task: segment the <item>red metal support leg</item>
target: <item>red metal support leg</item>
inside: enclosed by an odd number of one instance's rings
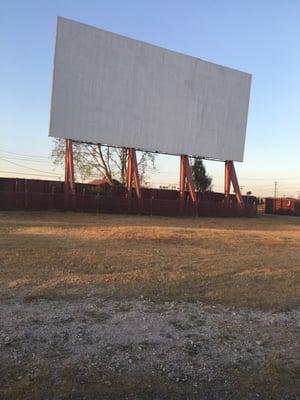
[[[236,174],[235,168],[233,163],[231,160],[232,165],[231,166],[231,179],[234,191],[236,195],[237,201],[240,207],[244,207],[244,204],[238,181]]]
[[[185,190],[186,182],[188,187],[189,195],[193,203],[196,204],[197,200],[196,194],[195,192],[195,188],[192,176],[192,173],[188,157],[187,155],[181,155],[180,164],[180,196],[183,200]]]
[[[229,161],[225,161],[225,173],[224,188],[225,200],[228,205],[230,193],[231,175],[231,168],[230,163]]]
[[[195,191],[195,188],[192,176],[192,173],[188,157],[186,155],[185,158],[185,170],[187,181],[189,193],[191,199],[194,204],[196,204],[197,199]]]
[[[66,139],[66,143],[65,162],[65,193],[69,193],[74,194],[75,192],[75,187],[74,168],[73,157],[72,140],[70,139]]]
[[[185,188],[186,181],[185,178],[185,162],[184,157],[182,154],[180,157],[180,183],[179,187],[180,193],[180,198],[182,199],[184,198]]]
[[[131,150],[129,147],[127,150],[127,177],[126,186],[127,192],[129,197],[131,197],[132,187],[132,170],[133,168],[132,163],[132,159]]]
[[[141,188],[137,162],[136,153],[135,149],[132,149],[132,153],[133,169],[133,178],[136,194],[139,201],[141,201],[142,196],[141,193]]]
[[[233,189],[235,193],[237,201],[240,207],[244,207],[244,204],[237,177],[233,161],[225,161],[225,177],[224,192],[226,201],[228,202],[230,194],[230,186],[232,182]]]
[[[128,148],[127,150],[128,154],[128,158],[127,177],[127,189],[129,196],[131,196],[132,184],[133,182],[138,201],[140,202],[142,197],[141,194],[141,189],[137,163],[136,152],[134,148]]]

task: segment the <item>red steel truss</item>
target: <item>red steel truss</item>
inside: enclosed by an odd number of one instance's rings
[[[237,200],[238,203],[240,207],[244,207],[244,204],[237,177],[233,161],[225,161],[225,171],[224,192],[227,203],[229,201],[230,191],[230,186],[232,182],[233,189],[235,193]]]
[[[127,191],[130,198],[131,196],[133,186],[134,187],[137,199],[141,205],[141,199],[142,199],[140,182],[136,154],[136,150],[133,148],[127,148]],[[186,186],[187,186],[190,198],[196,207],[197,202],[197,198],[194,185],[190,163],[187,155],[180,155],[180,196],[183,201]],[[226,160],[225,163],[225,170],[224,191],[226,202],[229,203],[230,193],[231,182],[236,196],[237,201],[240,207],[244,207],[244,204],[237,177],[233,161]],[[75,188],[74,167],[73,158],[72,139],[66,139],[65,166],[65,194],[75,194]]]
[[[73,157],[72,140],[70,139],[66,139],[66,143],[65,162],[65,193],[70,193],[75,194],[75,187],[74,170]]]
[[[138,201],[141,201],[141,189],[139,176],[138,169],[136,154],[136,150],[133,148],[128,148],[127,151],[128,162],[127,169],[127,191],[130,197],[132,191],[133,183],[134,181],[134,186],[136,194]]]
[[[189,160],[187,155],[181,155],[180,158],[180,196],[183,200],[184,196],[186,183],[187,185],[190,197],[193,203],[196,205],[197,201],[194,184],[192,177],[192,174],[190,165]]]

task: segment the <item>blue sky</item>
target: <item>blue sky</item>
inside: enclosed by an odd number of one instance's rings
[[[244,191],[251,190],[257,195],[271,195],[274,190],[274,181],[278,180],[279,195],[293,195],[300,190],[300,19],[300,0],[210,0],[200,1],[152,0],[147,1],[85,0],[50,0],[28,1],[0,0],[0,7],[0,118],[0,176],[24,176],[25,169],[15,164],[26,165],[26,176],[36,177],[42,171],[63,176],[60,170],[54,171],[48,159],[52,146],[52,141],[48,136],[49,110],[56,16],[59,15],[204,59],[248,72],[253,75],[244,162],[236,164],[240,183]],[[160,156],[158,161],[159,173],[151,178],[155,184],[177,183],[180,163],[177,157]],[[215,191],[223,189],[223,163],[206,162],[207,170],[213,177]],[[22,156],[13,153],[32,155],[31,162]]]

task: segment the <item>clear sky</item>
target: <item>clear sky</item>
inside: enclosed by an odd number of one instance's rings
[[[56,16],[59,15],[220,64],[250,72],[253,76],[244,163],[237,163],[237,172],[243,191],[252,190],[255,195],[271,195],[274,190],[274,180],[278,181],[279,195],[295,195],[300,189],[300,0],[130,0],[18,0],[0,0],[0,176],[25,176],[38,178],[37,174],[49,174],[63,176],[62,171],[54,170],[48,158],[51,152],[52,140],[48,136],[49,110]],[[158,161],[159,173],[151,178],[154,184],[178,183],[179,157],[160,156]],[[223,190],[223,163],[206,162],[207,170],[213,176],[214,190]]]

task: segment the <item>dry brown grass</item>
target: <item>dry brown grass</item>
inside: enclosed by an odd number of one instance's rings
[[[143,296],[152,300],[178,300],[214,302],[231,306],[257,308],[267,310],[286,310],[295,307],[299,296],[300,228],[300,218],[263,216],[252,219],[209,219],[201,218],[195,219],[105,215],[53,212],[0,212],[0,264],[0,297],[6,298],[16,295],[24,296],[28,300],[35,298],[71,298],[96,294],[100,296],[118,298],[130,298]]]

